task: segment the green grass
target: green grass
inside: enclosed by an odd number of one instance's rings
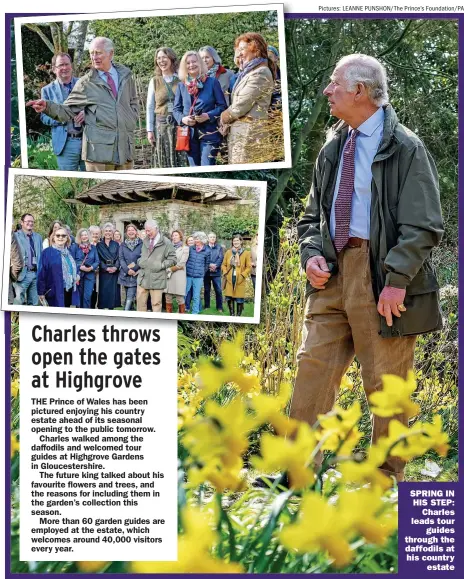
[[[202,309],[199,315],[200,315],[230,316],[226,301],[225,303],[223,312],[219,312],[215,307],[211,307],[206,309]],[[254,313],[254,306],[253,302],[248,302],[250,303],[245,303],[244,310],[242,316],[245,317],[253,317]],[[173,313],[178,313],[178,309],[176,304],[174,302],[173,309]],[[118,311],[123,311],[123,306],[117,308],[113,308]],[[187,317],[190,314],[186,314]],[[162,311],[165,313],[165,310]]]

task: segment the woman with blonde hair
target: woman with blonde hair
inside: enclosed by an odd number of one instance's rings
[[[179,77],[181,81],[175,96],[174,117],[180,126],[189,127],[189,148],[187,155],[190,166],[201,166],[214,165],[217,153],[222,141],[222,136],[218,130],[218,122],[221,114],[227,106],[221,86],[217,79],[207,75],[207,67],[196,51],[188,51],[183,55],[179,68]]]
[[[269,153],[269,161],[273,158],[275,153],[263,151],[259,144],[265,135],[269,109],[274,88],[275,65],[268,57],[268,45],[262,36],[256,33],[247,33],[239,36],[235,41],[235,49],[241,60],[242,69],[238,74],[231,95],[231,105],[221,115],[221,132],[228,135],[228,164],[236,164],[258,162],[256,158],[257,150],[261,155]],[[266,160],[260,158],[259,162]]]
[[[171,242],[175,248],[177,264],[167,269],[168,273],[167,287],[165,291],[166,303],[166,309],[167,313],[173,313],[173,298],[176,298],[179,313],[185,313],[186,276],[186,266],[189,255],[189,246],[183,244],[183,233],[179,230],[174,230],[171,234]]]
[[[234,315],[241,316],[243,312],[246,284],[246,280],[250,274],[252,266],[250,252],[243,248],[243,239],[241,235],[237,234],[232,237],[232,247],[226,252],[222,266],[224,294],[228,303],[230,315]]]
[[[64,307],[79,306],[80,302],[79,293],[77,287],[79,280],[79,275],[75,261],[69,251],[71,240],[67,231],[63,226],[52,233],[50,240],[50,246],[43,251],[40,262],[37,279],[37,289],[39,297],[39,303],[43,303],[47,302],[50,307]]]
[[[146,119],[147,137],[154,148],[154,167],[161,168],[169,168],[183,165],[180,155],[176,151],[176,123],[173,115],[174,101],[179,82],[178,71],[179,62],[175,51],[168,47],[159,47],[155,53],[155,73],[149,84],[147,98],[147,114]]]

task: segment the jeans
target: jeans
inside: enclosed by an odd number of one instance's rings
[[[190,289],[193,288],[193,299],[192,314],[200,314],[200,295],[201,289],[203,285],[203,278],[199,278],[187,277],[186,294],[187,295]]]
[[[84,275],[85,276],[81,277],[79,285],[80,305],[81,308],[86,308],[90,309],[91,307],[92,294],[94,289],[95,283],[95,275],[90,278]]]
[[[219,149],[219,144],[206,143],[201,139],[190,139],[190,150],[187,154],[190,167],[191,166],[202,166],[215,165],[215,159]]]
[[[59,156],[57,154],[57,162],[59,170],[79,171],[85,171],[85,162],[81,159],[82,143],[82,139],[68,138],[64,148]]]
[[[22,281],[15,282],[15,290],[16,296],[14,300],[14,305],[32,305],[36,306],[39,305],[37,287],[37,271],[28,271]]]
[[[204,299],[205,309],[210,308],[211,286],[211,282],[214,289],[216,300],[216,310],[222,310],[223,306],[222,292],[221,281],[221,276],[211,276],[208,272],[204,278]]]

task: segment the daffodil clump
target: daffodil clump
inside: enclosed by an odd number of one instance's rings
[[[183,423],[181,441],[187,456],[183,464],[187,477],[186,487],[191,496],[217,496],[222,516],[227,517],[227,509],[223,504],[223,497],[240,492],[242,498],[233,500],[227,525],[221,527],[219,548],[205,531],[204,569],[191,562],[188,521],[179,540],[179,564],[140,564],[146,571],[215,572],[215,564],[225,564],[213,557],[219,551],[227,563],[241,561],[243,570],[275,570],[287,560],[319,560],[322,554],[329,566],[344,568],[350,565],[362,545],[384,545],[397,528],[397,509],[395,493],[391,490],[395,481],[381,469],[388,458],[393,457],[406,461],[432,450],[444,457],[448,449],[448,436],[442,430],[441,417],[436,414],[432,422],[416,421],[409,427],[394,417],[401,415],[413,419],[420,407],[412,400],[416,387],[413,372],[405,380],[391,375],[383,376],[383,389],[372,394],[369,399],[372,412],[380,417],[391,417],[388,435],[380,439],[363,458],[355,451],[363,434],[358,427],[363,412],[358,400],[346,409],[336,405],[331,412],[319,416],[315,427],[285,416],[291,392],[290,382],[283,382],[275,395],[267,393],[262,385],[267,379],[261,372],[253,371],[243,352],[243,336],[239,334],[233,342],[223,342],[219,348],[219,359],[202,358],[198,364],[198,373],[180,376],[180,397],[187,387],[193,392],[194,409]],[[252,489],[247,478],[247,470],[250,466],[261,473],[287,473],[290,490],[276,496],[277,481],[264,491]],[[327,471],[337,463],[339,474],[331,494],[326,496],[321,483]],[[268,430],[259,434],[259,453],[251,456],[250,439],[264,425]],[[249,509],[255,509],[254,502],[257,492],[264,495],[264,503],[251,523]],[[246,528],[249,535],[241,549],[242,559],[237,557],[237,544]],[[270,507],[264,505],[270,500],[275,501]],[[260,562],[252,559],[254,551]]]

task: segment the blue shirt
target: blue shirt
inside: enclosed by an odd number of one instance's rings
[[[115,84],[117,91],[119,90],[119,79],[118,74],[113,64],[108,72],[109,72]],[[103,81],[107,83],[107,72],[99,70],[97,70],[98,74]]]
[[[370,239],[370,218],[371,198],[372,164],[379,147],[383,135],[384,109],[381,107],[357,128],[359,134],[356,139],[355,162],[355,178],[352,202],[349,236]],[[330,233],[333,240],[335,237],[335,201],[337,197],[343,168],[343,154],[342,152],[336,183],[330,218]],[[349,126],[349,137],[353,129]]]

